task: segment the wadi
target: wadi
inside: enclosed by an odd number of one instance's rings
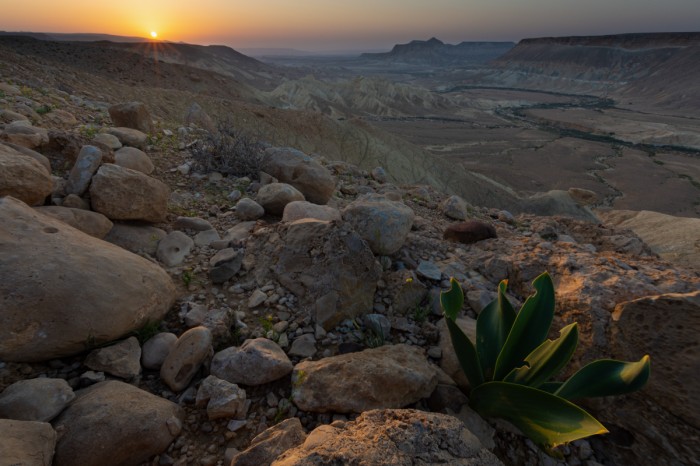
[[[700,33],[648,33],[446,43],[436,37],[399,44],[384,52],[313,54],[284,49],[251,50],[105,35],[0,33],[0,465],[104,465],[561,465],[698,464],[699,402],[700,258]],[[582,399],[564,400],[561,384],[599,359],[629,362],[580,385]],[[529,328],[543,333],[499,380],[499,364],[525,327],[525,315],[543,316]],[[584,429],[568,414],[552,415],[561,407],[593,418],[605,429],[556,442],[540,441]],[[548,373],[524,400],[486,387],[524,384],[537,369]],[[491,366],[485,355],[491,328],[504,327]],[[468,360],[460,335],[469,338],[479,354]],[[561,358],[560,365],[536,352],[540,347]]]

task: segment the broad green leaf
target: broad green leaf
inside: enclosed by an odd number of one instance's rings
[[[560,329],[560,337],[555,340],[547,340],[538,347],[526,357],[524,366],[514,369],[504,378],[504,381],[526,385],[537,388],[559,372],[570,360],[576,348],[578,341],[578,331],[576,322]]]
[[[471,387],[474,388],[484,383],[484,379],[475,347],[469,339],[454,321],[450,318],[446,318],[447,325],[450,333],[452,344],[461,367],[468,379]]]
[[[646,355],[636,362],[626,362],[614,360],[598,360],[590,363],[579,370],[564,383],[555,394],[559,396],[570,400],[588,397],[595,397],[619,395],[633,392],[642,388],[646,383],[650,375],[650,357]]]
[[[561,382],[546,382],[538,387],[536,387],[540,390],[553,394],[560,388],[563,383]]]
[[[571,402],[541,390],[523,385],[504,382],[488,382],[472,390],[469,396],[470,406],[483,416],[503,418],[516,426],[538,446],[548,451],[559,445],[589,436],[608,432],[606,428],[588,413]]]
[[[482,369],[486,380],[492,380],[496,362],[515,320],[516,314],[505,294],[508,281],[504,280],[500,282],[498,289],[498,297],[482,310],[477,320],[477,337],[476,348],[479,356]]]
[[[462,290],[458,282],[452,277],[450,280],[451,287],[449,291],[442,291],[440,297],[440,301],[443,312],[449,320],[455,320],[463,305],[464,297]]]
[[[546,339],[554,316],[554,290],[551,278],[545,271],[532,282],[536,292],[528,298],[517,315],[510,332],[496,363],[494,374],[494,380],[501,380],[514,368],[522,366],[526,357]]]

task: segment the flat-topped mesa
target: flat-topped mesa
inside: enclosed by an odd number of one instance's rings
[[[661,47],[679,47],[696,46],[700,45],[700,32],[673,32],[669,33],[636,33],[589,36],[549,37],[531,38],[521,40],[517,45],[546,44],[551,44],[577,46],[614,47],[629,49],[660,48]]]

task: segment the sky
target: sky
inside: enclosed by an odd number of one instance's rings
[[[245,1],[231,0],[0,0],[0,30],[11,31],[82,33],[101,33],[130,36],[148,37],[153,30],[163,40],[201,44],[223,44],[238,48],[279,47],[315,51],[366,50],[389,50],[393,44],[436,37],[448,43],[479,40],[514,41],[529,37],[651,32],[696,31],[700,29],[700,0],[249,0]]]

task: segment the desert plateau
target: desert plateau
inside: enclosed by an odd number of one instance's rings
[[[700,32],[637,32],[610,34],[532,36],[514,40],[442,40],[437,33],[382,48],[358,45],[351,51],[296,49],[294,45],[233,47],[138,36],[138,32],[80,33],[16,32],[0,19],[0,80],[0,466],[489,465],[567,466],[700,464],[700,339]]]

